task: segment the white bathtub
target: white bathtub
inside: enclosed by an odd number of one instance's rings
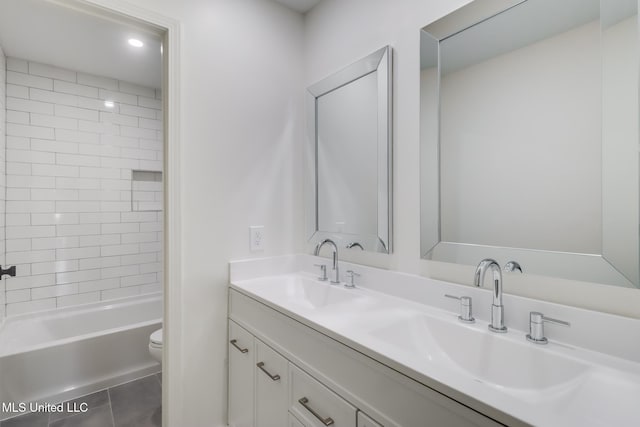
[[[0,327],[0,402],[41,402],[56,403],[90,393],[140,377],[160,370],[160,365],[149,356],[148,349],[149,334],[161,327],[163,304],[162,295],[156,294],[42,312],[8,317]],[[0,420],[16,415],[2,412],[0,407]]]

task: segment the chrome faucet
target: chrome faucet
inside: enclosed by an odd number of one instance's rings
[[[314,255],[318,256],[321,249],[325,244],[329,244],[332,248],[333,252],[333,261],[332,266],[333,278],[329,281],[333,284],[339,284],[340,282],[339,278],[338,255],[338,250],[337,246],[333,240],[327,238],[322,241],[316,245]]]
[[[504,323],[504,310],[502,298],[503,289],[502,284],[502,278],[501,269],[498,263],[492,259],[484,259],[477,266],[474,277],[474,283],[476,287],[480,287],[483,284],[485,275],[487,269],[492,269],[494,283],[493,296],[493,300],[491,310],[491,322],[488,327],[491,331],[499,333],[504,333],[508,330]]]

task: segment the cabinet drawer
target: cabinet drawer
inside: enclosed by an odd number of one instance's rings
[[[288,369],[288,361],[283,357],[258,339],[255,339],[256,351],[256,363],[254,367],[256,380],[256,397],[255,408],[256,412],[255,427],[264,427],[283,426],[287,424],[288,397],[289,374]]]
[[[232,321],[229,321],[229,396],[229,425],[233,427],[254,427],[253,413],[254,395],[254,338],[250,333]]]
[[[290,413],[288,413],[288,422],[287,426],[290,427],[305,427],[297,418]]]
[[[357,427],[383,427],[378,423],[361,411],[358,411],[357,416]]]
[[[356,408],[334,393],[312,377],[305,373],[290,362],[289,366],[290,396],[290,411],[308,427],[324,427],[330,425],[336,427],[353,427],[356,423]]]

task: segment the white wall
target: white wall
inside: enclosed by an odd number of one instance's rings
[[[6,139],[6,96],[5,92],[6,80],[6,58],[0,46],[0,263],[4,268],[5,260],[5,195],[6,173],[5,157]],[[1,325],[5,315],[6,310],[5,305],[6,301],[5,288],[5,280],[0,280],[0,325]]]
[[[325,0],[306,16],[305,49],[305,87],[389,43],[394,50],[394,254],[390,256],[377,254],[342,251],[342,258],[355,262],[403,271],[456,282],[471,284],[475,267],[420,260],[420,191],[419,187],[420,47],[419,29],[467,2],[404,0],[391,2],[383,0],[355,0],[347,2],[336,0]],[[630,289],[524,275],[505,274],[505,292],[636,317],[640,317],[640,290]]]
[[[132,209],[132,170],[162,170],[161,101],[157,90],[107,78],[90,75],[15,58],[7,58],[7,248],[6,261],[17,266],[17,277],[6,279],[7,316],[28,312],[162,291],[162,212],[157,205],[154,211],[139,212]],[[105,99],[115,102],[112,108],[105,106]]]

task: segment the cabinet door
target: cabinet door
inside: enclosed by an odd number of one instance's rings
[[[288,361],[282,356],[269,347],[257,338],[255,341],[256,346],[255,385],[256,383],[255,406],[256,410],[255,427],[266,427],[283,426],[287,425],[288,411]]]
[[[307,427],[301,422],[294,416],[290,413],[288,413],[288,422],[287,426],[290,427]]]
[[[229,404],[228,412],[229,414],[229,426],[234,427],[254,427],[254,357],[255,349],[253,336],[247,331],[232,321],[229,321]]]
[[[372,419],[364,413],[362,411],[358,411],[357,416],[357,427],[382,427],[381,425]]]

